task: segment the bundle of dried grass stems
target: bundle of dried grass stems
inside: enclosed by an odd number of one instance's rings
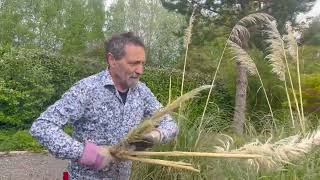
[[[248,154],[240,153],[242,154],[232,153],[220,153],[198,152],[182,152],[178,151],[164,152],[133,151],[130,146],[131,143],[134,142],[142,141],[142,135],[149,132],[153,130],[156,125],[160,122],[162,115],[170,114],[183,103],[190,99],[195,97],[200,91],[211,88],[209,84],[195,89],[181,96],[177,99],[162,109],[154,113],[153,116],[145,120],[136,128],[130,131],[126,137],[118,144],[112,146],[111,150],[111,154],[121,160],[128,160],[139,161],[145,163],[155,164],[165,166],[182,169],[188,170],[196,172],[200,172],[200,170],[193,167],[191,163],[182,162],[178,161],[170,161],[158,159],[150,159],[143,156],[173,156],[178,157],[182,156],[189,157],[212,157],[235,158],[262,158],[262,155]]]

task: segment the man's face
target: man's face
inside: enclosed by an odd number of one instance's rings
[[[109,60],[111,75],[116,87],[120,91],[124,91],[131,87],[135,86],[139,80],[140,75],[143,73],[143,68],[145,61],[145,51],[143,47],[134,45],[135,44],[127,44],[124,49],[125,51],[125,56],[118,60],[113,59],[115,58],[111,58],[111,60]]]

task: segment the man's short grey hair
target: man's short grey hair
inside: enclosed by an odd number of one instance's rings
[[[115,60],[118,60],[124,57],[125,55],[125,51],[124,49],[126,44],[131,44],[145,48],[143,41],[137,36],[136,36],[131,32],[127,32],[123,33],[114,35],[109,39],[105,42],[105,54],[111,53],[114,56]]]

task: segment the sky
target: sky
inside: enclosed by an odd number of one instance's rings
[[[316,0],[316,1],[312,9],[308,12],[304,14],[302,14],[302,13],[298,15],[297,20],[298,23],[305,21],[307,17],[314,17],[320,15],[320,0]]]
[[[108,7],[116,0],[105,0],[105,6]]]

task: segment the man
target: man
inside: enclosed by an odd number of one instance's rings
[[[139,82],[139,78],[142,74],[145,61],[145,50],[143,42],[140,39],[129,32],[113,36],[110,40],[106,42],[105,54],[108,65],[108,69],[97,74],[86,78],[79,81],[64,94],[61,99],[51,106],[44,112],[40,116],[32,125],[30,132],[41,144],[48,148],[50,152],[59,158],[70,160],[68,169],[72,179],[129,179],[131,168],[131,162],[127,161],[115,161],[115,159],[110,153],[108,147],[118,143],[124,138],[131,129],[135,127],[146,117],[150,115],[161,106],[150,90],[145,84]],[[168,142],[176,136],[178,129],[176,124],[169,115],[163,117],[160,124],[151,132],[144,135],[148,143],[136,144],[136,149],[144,150],[148,145]],[[63,132],[63,127],[68,123],[73,126],[73,132],[72,137]]]

